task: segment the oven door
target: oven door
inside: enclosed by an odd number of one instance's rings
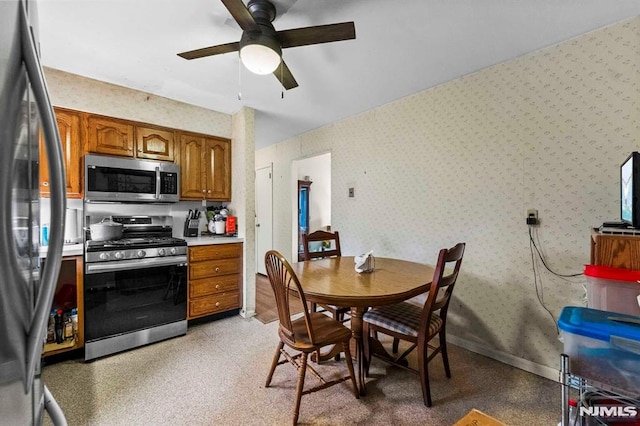
[[[85,276],[84,303],[85,313],[85,340],[91,341],[162,325],[186,319],[187,305],[187,295],[186,256],[176,256],[169,259],[163,258],[164,262],[173,261],[169,264],[134,266],[134,262],[126,261],[111,262],[99,264],[88,264]]]

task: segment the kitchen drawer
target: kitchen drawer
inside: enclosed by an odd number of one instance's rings
[[[240,275],[227,275],[229,276],[214,277],[189,281],[189,297],[194,298],[220,292],[238,291],[240,283],[239,282]]]
[[[239,294],[238,290],[232,292],[218,293],[208,296],[201,297],[190,301],[189,304],[189,316],[190,318],[217,313],[239,308],[240,307]]]
[[[189,249],[189,262],[194,262],[207,261],[215,259],[238,258],[242,256],[242,243],[235,243],[233,244],[216,244],[207,246],[193,247]]]
[[[241,259],[234,258],[236,259],[222,259],[205,262],[189,263],[189,279],[194,280],[209,277],[226,275],[231,274],[238,274],[241,270]]]

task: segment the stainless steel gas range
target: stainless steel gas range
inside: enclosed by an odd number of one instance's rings
[[[109,241],[95,241],[90,239],[90,232],[86,231],[85,254],[84,307],[85,311],[85,361],[177,336],[186,334],[187,328],[186,314],[187,310],[187,245],[184,240],[172,237],[172,218],[168,216],[112,216],[113,221],[123,225],[122,238]],[[104,215],[86,217],[87,227],[103,221]]]

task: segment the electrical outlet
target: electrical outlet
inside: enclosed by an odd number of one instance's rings
[[[527,210],[526,223],[528,225],[539,225],[538,210],[534,209],[529,209]]]

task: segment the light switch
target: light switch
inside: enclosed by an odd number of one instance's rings
[[[352,187],[350,188],[349,188],[348,192],[348,196],[349,198],[353,198],[355,197],[354,192],[354,188]]]

